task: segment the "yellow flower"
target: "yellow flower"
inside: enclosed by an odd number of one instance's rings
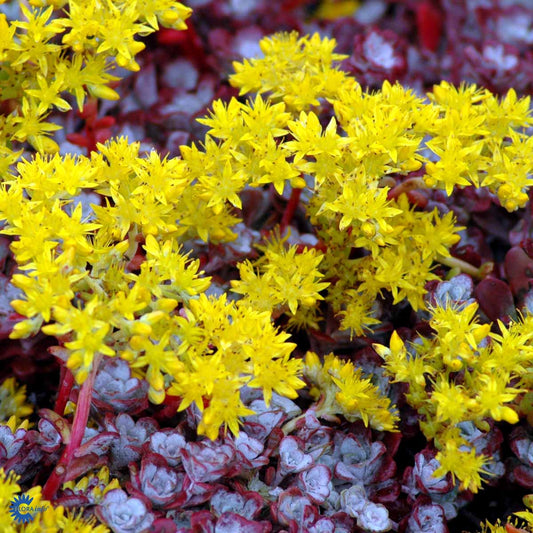
[[[314,249],[306,249],[297,254],[297,246],[284,247],[285,239],[275,238],[264,246],[259,247],[265,255],[256,262],[260,275],[256,274],[249,263],[242,263],[239,267],[241,279],[232,281],[232,287],[234,292],[245,295],[245,301],[258,309],[272,309],[275,305],[282,310],[285,305],[294,316],[300,306],[309,308],[323,298],[319,293],[330,285],[319,281],[324,275],[317,269],[324,257],[322,253]]]
[[[16,29],[14,25],[8,23],[6,16],[3,12],[0,16],[0,61],[5,61],[8,55],[8,50],[13,47],[13,36]]]
[[[481,474],[489,474],[483,467],[489,462],[489,458],[481,454],[477,456],[475,448],[468,451],[461,451],[458,447],[456,442],[449,438],[445,444],[445,449],[437,453],[436,460],[441,464],[434,472],[434,477],[445,476],[449,471],[454,479],[457,478],[462,482],[460,486],[462,490],[469,490],[476,493],[481,486]]]
[[[369,234],[369,240],[381,246],[385,245],[386,236],[394,230],[386,220],[401,213],[399,209],[392,207],[387,199],[387,188],[369,187],[359,175],[355,180],[348,182],[343,189],[341,197],[333,202],[324,204],[323,210],[328,210],[342,215],[339,225],[339,230],[344,230],[354,222],[362,226],[369,223],[374,223],[378,230]]]
[[[280,395],[289,398],[298,398],[297,390],[303,388],[306,384],[297,376],[302,372],[303,365],[301,359],[290,359],[287,355],[286,357],[274,359],[270,361],[254,363],[253,368],[254,378],[246,384],[252,388],[262,388],[266,405],[270,405],[273,390]]]
[[[65,88],[63,78],[61,75],[57,75],[53,83],[49,85],[43,75],[37,77],[38,89],[27,90],[26,93],[34,97],[38,103],[37,113],[41,115],[45,113],[50,107],[55,106],[61,111],[67,111],[71,109],[70,104],[59,96],[63,89]]]
[[[504,420],[509,423],[513,424],[518,422],[519,417],[516,411],[510,407],[502,404],[513,401],[519,393],[526,391],[523,389],[517,389],[509,386],[510,379],[510,375],[501,374],[497,371],[488,375],[479,375],[473,385],[476,395],[476,403],[479,410],[479,416],[484,417],[489,416],[497,421]]]
[[[245,60],[241,63],[234,62],[235,74],[230,77],[230,84],[239,88],[241,95],[250,92],[262,93],[271,91],[276,99],[281,97],[288,105],[299,111],[320,103],[317,98],[333,96],[347,76],[332,65],[347,57],[333,52],[336,43],[334,39],[322,38],[317,34],[299,38],[297,32],[279,33],[261,40],[260,45],[264,58]]]
[[[440,147],[438,141],[434,140],[426,142],[427,147],[441,158],[435,163],[429,161],[426,165],[426,171],[425,182],[428,187],[441,187],[445,189],[447,195],[451,195],[454,187],[476,185],[477,174],[472,174],[472,162],[480,155],[483,145],[481,142],[466,146],[452,133],[446,139],[446,143],[445,147]],[[473,170],[478,170],[475,166]]]
[[[12,377],[5,380],[0,387],[0,421],[4,422],[14,415],[18,419],[22,419],[27,417],[33,412],[33,408],[30,404],[26,403],[26,386],[22,386],[18,387],[15,378]]]
[[[109,2],[107,5],[109,10],[106,17],[98,27],[98,35],[100,43],[96,51],[97,55],[108,50],[116,55],[117,65],[134,70],[138,70],[138,67],[132,67],[131,62],[134,56],[139,52],[145,48],[145,44],[132,39],[136,34],[147,29],[142,25],[137,23],[138,17],[135,3],[128,4],[121,9]]]
[[[379,344],[373,344],[374,350],[384,359],[386,372],[393,377],[394,381],[401,381],[414,384],[425,387],[426,381],[425,374],[433,375],[436,371],[433,366],[429,363],[429,358],[422,354],[412,355],[408,353],[402,340],[396,331],[394,331],[389,342],[390,348]]]
[[[380,431],[395,431],[398,418],[388,397],[382,395],[377,387],[368,379],[363,378],[361,370],[355,369],[352,363],[343,361],[332,354],[325,355],[322,365],[316,353],[308,352],[305,359],[304,375],[313,384],[314,396],[323,395],[317,407],[317,416],[333,416],[341,413],[348,421],[362,420],[368,426]]]
[[[106,493],[113,489],[120,488],[120,485],[118,479],[114,478],[110,481],[109,477],[110,475],[109,468],[104,466],[97,472],[85,476],[78,481],[70,481],[63,484],[63,490],[69,489],[71,491],[75,494],[85,495],[90,497],[91,501],[97,504],[101,503]]]
[[[44,140],[46,135],[53,131],[61,129],[60,125],[48,123],[43,120],[47,117],[38,111],[39,106],[33,101],[23,97],[21,109],[22,114],[12,119],[13,124],[18,125],[12,139],[23,142],[27,140],[40,152],[46,152],[46,146]]]
[[[436,409],[436,413],[437,419],[441,422],[446,422],[452,424],[456,424],[464,420],[469,418],[469,412],[475,403],[470,400],[463,386],[451,384],[440,375],[431,394],[431,401]]]
[[[318,119],[317,115],[313,112],[306,113],[302,111],[299,116],[298,121],[289,121],[289,128],[295,140],[284,143],[284,147],[295,154],[294,159],[296,164],[303,158],[308,155],[316,156],[322,154],[327,154],[336,157],[340,157],[341,153],[341,149],[349,143],[350,139],[337,135],[337,122],[333,116],[323,133],[322,128]]]
[[[239,426],[240,422],[239,417],[242,417],[254,414],[255,412],[245,407],[240,398],[239,388],[243,385],[238,381],[233,384],[229,378],[223,385],[215,387],[213,393],[209,406],[204,410],[201,422],[198,427],[198,434],[204,434],[213,441],[218,437],[220,427],[224,425],[224,434],[229,427],[234,436],[239,434]]]

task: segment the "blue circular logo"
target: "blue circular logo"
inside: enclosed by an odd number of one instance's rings
[[[25,494],[15,496],[11,502],[9,507],[9,511],[14,521],[18,523],[26,524],[34,519],[34,515],[30,507],[33,500],[34,499]]]

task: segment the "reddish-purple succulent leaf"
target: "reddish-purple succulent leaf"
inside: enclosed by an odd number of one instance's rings
[[[156,432],[151,435],[148,445],[148,449],[164,458],[170,466],[176,467],[181,461],[181,451],[184,447],[186,443],[184,436],[179,432],[173,429],[168,428]]]
[[[55,429],[60,436],[63,443],[67,443],[70,439],[71,424],[67,420],[50,409],[41,409],[38,413],[40,418],[47,421],[52,424]]]
[[[273,429],[279,426],[286,420],[287,416],[280,407],[276,408],[272,403],[270,407],[266,406],[263,400],[257,400],[251,401],[249,408],[257,413],[246,418],[247,423],[258,423],[266,429],[266,433],[265,438],[268,437]]]
[[[405,40],[393,31],[372,29],[371,30],[355,36],[353,46],[353,53],[346,63],[348,68],[362,84],[376,85],[385,80],[395,80],[405,74],[407,68],[406,45]]]
[[[395,468],[395,464],[391,457],[386,455],[386,446],[381,442],[375,442],[369,443],[359,442],[354,439],[345,439],[341,451],[341,459],[335,467],[335,476],[339,478],[353,483],[358,482],[363,482],[367,484],[385,480],[394,475]]]
[[[186,472],[193,481],[203,483],[216,481],[224,476],[229,477],[233,477],[241,471],[241,467],[236,460],[236,453],[235,446],[231,440],[225,442],[204,440],[198,443],[187,443],[182,450],[182,461]]]
[[[334,520],[328,517],[320,517],[315,524],[308,529],[309,533],[334,533],[336,529]]]
[[[304,528],[308,525],[312,525],[316,520],[318,516],[318,511],[309,498],[302,493],[297,487],[290,487],[279,495],[277,503],[273,507],[273,511],[276,518],[281,524],[288,526],[293,522]],[[315,520],[310,520],[314,515]]]
[[[200,505],[210,500],[213,494],[219,486],[217,485],[206,483],[196,482],[192,480],[186,475],[184,479],[183,486],[187,494],[187,499],[184,505],[190,507]]]
[[[19,299],[22,295],[22,291],[14,286],[8,277],[0,272],[0,340],[7,339],[12,332],[15,325],[25,318],[14,311],[10,303],[12,300]],[[6,251],[4,245],[5,241],[5,237],[0,237],[4,240],[0,240],[0,269],[4,268],[6,257]]]
[[[101,504],[95,508],[95,512],[98,518],[112,529],[114,533],[137,533],[149,529],[154,520],[154,516],[142,501],[137,498],[130,498],[122,489],[114,489],[106,493]]]
[[[265,474],[265,483],[270,486],[274,485],[274,482],[276,478],[276,468],[272,466],[271,466],[266,469]]]
[[[265,446],[265,456],[270,457],[278,452],[280,445],[281,441],[286,437],[282,430],[280,426],[278,426],[271,431],[267,439]],[[282,423],[280,419],[280,424]]]
[[[269,522],[263,521],[256,521],[250,520],[238,514],[231,512],[224,512],[218,519],[215,526],[215,533],[270,533],[272,530],[272,526]]]
[[[35,441],[45,453],[52,453],[58,450],[63,442],[62,435],[57,430],[56,426],[48,420],[44,418],[40,418],[38,425],[38,432],[29,432],[33,435],[35,435]]]
[[[425,498],[421,498],[415,503],[414,507],[409,516],[400,522],[399,532],[404,533],[448,533],[448,528],[446,522],[445,514],[443,509],[440,505],[436,504]]]
[[[502,320],[507,321],[511,318],[514,318],[516,314],[513,296],[509,285],[501,280],[494,278],[485,278],[477,285],[474,291],[474,295],[479,303],[481,309],[491,321]]]
[[[367,493],[369,498],[376,503],[389,503],[397,501],[401,492],[401,486],[399,481],[395,478],[391,478],[384,481],[371,485],[367,487]]]
[[[211,509],[215,515],[220,516],[225,513],[237,514],[250,520],[256,519],[265,504],[264,500],[258,492],[245,492],[241,494],[238,492],[233,492],[225,488],[221,488],[213,494],[210,501]]]
[[[72,493],[68,488],[62,495],[54,499],[54,505],[57,506],[61,505],[67,509],[87,507],[91,503],[88,497],[82,494],[76,494]]]
[[[373,533],[383,533],[391,530],[392,525],[387,508],[383,505],[368,501],[364,506],[357,516],[357,525],[366,532]]]
[[[522,464],[512,469],[513,477],[523,486],[530,488],[533,476],[533,440],[531,432],[520,426],[513,430],[510,436],[510,445],[511,449],[518,459]]]
[[[83,476],[93,469],[98,469],[108,464],[108,458],[109,457],[94,453],[87,453],[80,457],[74,457],[68,466],[64,481],[65,482],[71,481]]]
[[[458,424],[461,430],[461,436],[463,437],[474,446],[478,454],[483,454],[489,457],[495,455],[500,451],[501,445],[503,442],[503,434],[494,421],[490,420],[488,422],[490,428],[488,432],[482,431],[477,428],[473,422],[463,422]]]
[[[104,358],[96,376],[93,395],[93,402],[96,407],[105,411],[122,412],[126,412],[130,414],[136,414],[145,410],[148,406],[147,394],[148,388],[148,383],[144,380],[132,377],[131,373],[131,369],[127,361],[119,358]]]
[[[2,463],[7,460],[17,456],[24,444],[27,432],[24,428],[17,429],[14,433],[7,424],[0,424],[0,467]]]
[[[454,484],[450,474],[438,477],[433,476],[434,471],[441,466],[435,458],[436,451],[425,449],[415,455],[415,464],[413,468],[407,467],[404,473],[404,489],[414,501],[420,492],[427,495],[438,494],[444,494],[453,490]]]
[[[268,464],[269,460],[263,453],[264,451],[264,446],[261,441],[249,436],[245,431],[241,431],[234,441],[237,452],[238,455],[248,468],[257,468]]]
[[[280,464],[280,471],[285,475],[291,473],[296,473],[301,472],[311,467],[313,463],[313,457],[303,452],[304,445],[302,441],[293,436],[288,436],[283,438],[279,446]]]
[[[305,453],[310,454],[315,460],[328,451],[332,445],[332,440],[333,432],[332,428],[323,425],[318,419],[313,408],[310,408],[305,414],[303,418],[299,419],[296,425],[296,436],[304,442],[304,449]]]
[[[192,532],[215,533],[215,527],[216,519],[210,511],[205,510],[201,510],[192,513],[190,519],[191,527]]]
[[[467,305],[473,302],[472,297],[474,286],[471,276],[464,274],[460,274],[446,281],[437,282],[435,286],[431,289],[427,299],[428,299],[431,305],[443,307],[449,305]]]
[[[533,489],[533,468],[521,465],[513,469],[512,474],[513,479],[519,484],[523,487],[529,489]]]
[[[383,439],[382,441],[386,447],[387,452],[390,456],[394,457],[400,446],[402,439],[402,432],[388,432],[383,435]]]
[[[533,259],[529,257],[523,249],[517,246],[513,246],[506,254],[504,262],[505,273],[513,294],[519,296],[529,290],[530,286],[530,281],[533,280]]]
[[[315,465],[305,471],[300,473],[298,477],[298,485],[306,495],[310,498],[313,503],[318,504],[323,504],[330,494],[331,490],[331,472],[329,468],[324,465]]]
[[[84,442],[74,453],[74,457],[82,457],[87,454],[93,454],[99,456],[106,454],[114,443],[119,439],[119,434],[114,432],[104,431]]]
[[[168,466],[166,460],[159,455],[147,453],[142,457],[140,471],[132,470],[132,483],[136,489],[142,492],[150,501],[154,508],[168,508],[183,504],[187,499],[187,494],[184,487],[185,475],[183,472],[179,472]]]
[[[171,519],[167,518],[157,518],[152,524],[150,529],[150,533],[177,533],[177,527],[175,523]]]
[[[119,438],[114,440],[111,445],[111,465],[112,469],[119,469],[124,467],[132,461],[137,461],[140,457],[141,449],[144,443],[148,441],[149,437],[158,430],[158,424],[152,419],[147,417],[134,421],[130,415],[122,413],[114,418],[110,414],[106,415],[105,424],[107,431],[118,433]]]
[[[357,517],[367,503],[368,499],[364,485],[360,483],[356,483],[341,492],[339,501],[341,509],[351,517]]]

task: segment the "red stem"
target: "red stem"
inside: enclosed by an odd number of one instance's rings
[[[74,377],[71,371],[63,363],[61,366],[60,387],[58,395],[54,407],[54,411],[61,416],[63,416],[67,402],[69,399],[72,388],[74,384]]]
[[[42,492],[42,496],[44,500],[50,501],[54,498],[64,479],[67,473],[68,468],[74,456],[75,451],[80,447],[87,425],[91,403],[94,383],[100,357],[97,356],[93,362],[93,366],[91,371],[85,382],[82,384],[71,430],[70,439],[65,448],[59,461],[43,488]]]
[[[293,188],[291,194],[290,198],[287,204],[281,220],[280,227],[280,232],[282,236],[285,230],[291,221],[294,215],[300,200],[302,189],[298,188]]]

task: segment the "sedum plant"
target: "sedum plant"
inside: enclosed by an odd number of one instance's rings
[[[285,124],[286,137],[276,144],[277,166],[288,165],[284,174],[292,180],[307,177],[306,187],[292,183],[296,195],[301,188],[311,193],[305,209],[320,241],[327,244],[327,252],[320,266],[326,280],[336,280],[329,288],[325,298],[341,319],[341,327],[360,335],[376,321],[372,308],[378,296],[385,291],[392,293],[394,304],[407,299],[414,309],[424,308],[425,283],[438,277],[433,273],[434,263],[457,264],[447,250],[460,240],[451,212],[443,216],[436,211],[414,210],[402,193],[417,188],[442,188],[449,196],[456,186],[487,187],[509,212],[524,206],[528,199],[527,189],[531,182],[533,144],[526,130],[532,122],[529,112],[529,98],[518,99],[512,89],[501,101],[487,90],[465,85],[457,88],[443,81],[424,99],[398,84],[384,83],[380,91],[368,94],[356,81],[334,65],[344,57],[333,53],[334,41],[316,36],[300,38],[294,33],[278,35],[260,42],[265,58],[248,60],[235,65],[236,73],[229,80],[244,94],[251,91],[269,95],[272,112],[279,108],[275,127]],[[219,150],[228,145],[227,124],[232,124],[232,155],[238,172],[249,160],[247,111],[238,119],[236,100],[224,107],[214,107],[211,118],[203,122],[211,127],[209,135],[220,139]],[[271,182],[280,191],[282,186],[261,169],[269,166],[268,159],[253,148],[258,157],[266,158],[259,165],[260,178],[249,163],[241,170],[248,173],[251,183]],[[351,258],[353,248],[366,250],[361,257]],[[292,114],[291,120],[284,116],[287,111]]]
[[[501,321],[498,325],[501,333],[491,333],[490,324],[479,324],[476,318],[478,303],[472,303],[462,308],[450,305],[433,309],[430,324],[435,333],[432,338],[420,337],[408,348],[395,331],[391,337],[390,346],[373,345],[385,362],[385,370],[395,381],[408,383],[409,391],[405,396],[407,401],[421,416],[420,427],[428,441],[433,441],[438,451],[436,458],[440,465],[435,472],[436,477],[450,473],[461,481],[461,488],[477,492],[482,482],[481,476],[490,477],[489,465],[492,458],[479,452],[468,440],[468,425],[473,424],[485,434],[490,430],[489,420],[517,423],[519,419],[516,402],[518,396],[529,388],[528,379],[533,358],[531,315],[506,327]]]
[[[398,84],[384,83],[380,91],[368,92],[340,68],[334,39],[283,33],[261,40],[262,58],[237,63],[230,83],[248,98],[214,102],[210,113],[198,121],[208,128],[203,144],[180,147],[181,158],[164,157],[122,137],[99,145],[86,156],[60,155],[48,134],[59,127],[46,121],[51,109],[69,110],[68,92],[82,109],[86,93],[111,100],[118,96],[110,86],[115,68],[138,69],[134,57],[144,46],[133,38],[155,32],[159,23],[181,29],[190,10],[175,2],[72,2],[23,8],[26,22],[9,22],[0,16],[2,72],[0,86],[5,113],[0,124],[3,151],[0,217],[18,268],[11,281],[21,295],[10,303],[20,316],[10,338],[26,338],[41,332],[59,340],[51,350],[64,364],[56,415],[46,414],[59,428],[72,405],[67,402],[74,381],[80,388],[68,442],[42,493],[43,501],[51,500],[60,488],[74,492],[95,483],[100,517],[110,523],[125,505],[143,509],[142,527],[153,524],[145,499],[127,497],[106,475],[74,484],[75,450],[82,444],[98,370],[115,358],[127,363],[132,379],[146,383],[148,399],[156,406],[164,403],[198,421],[196,430],[210,440],[184,446],[183,461],[190,481],[200,484],[237,472],[233,457],[240,427],[262,407],[268,415],[273,403],[295,398],[308,383],[316,417],[334,421],[341,414],[346,421],[382,432],[397,431],[398,411],[380,388],[355,365],[331,354],[322,359],[312,351],[300,359],[286,329],[319,329],[327,308],[350,336],[362,336],[382,324],[379,302],[389,294],[394,305],[407,301],[414,310],[427,309],[427,283],[440,279],[435,266],[450,266],[481,278],[487,272],[451,257],[450,248],[461,240],[453,213],[426,209],[415,190],[441,189],[447,195],[462,187],[486,188],[509,213],[526,205],[533,166],[529,98],[518,99],[512,89],[501,100],[486,89],[440,83],[425,98]],[[432,308],[433,338],[421,338],[411,354],[395,333],[389,347],[375,345],[392,380],[409,383],[408,401],[421,415],[420,428],[438,450],[436,475],[451,474],[460,480],[462,489],[478,490],[487,460],[462,436],[460,423],[469,422],[488,432],[488,419],[517,423],[518,415],[512,404],[527,385],[531,358],[529,318],[500,328],[499,335],[475,321],[476,306]],[[290,196],[279,230],[270,232],[249,259],[237,264],[235,278],[220,291],[190,252],[207,245],[228,249],[242,230],[242,196],[251,189],[269,189]],[[297,488],[285,490],[273,509],[283,525],[298,523],[298,509],[326,503],[331,475],[321,463],[313,464],[324,452],[303,453],[304,440],[277,434],[266,448],[282,442],[278,472],[266,476],[273,482],[296,472],[304,489],[317,477],[322,485],[312,501]],[[335,456],[348,462],[335,472],[341,481],[362,481],[349,515],[362,524],[379,515],[381,532],[393,526],[383,505],[368,501],[360,469],[349,463],[350,457],[365,448],[368,463],[386,463],[386,474],[375,475],[374,484],[387,483],[395,468],[381,441],[371,442],[370,429],[364,438],[337,438]],[[134,423],[128,414],[104,421],[107,431],[129,443],[122,455],[118,445],[110,445],[117,470],[141,457],[131,428],[148,438],[157,431],[156,423]],[[299,204],[314,235],[310,242],[295,242],[288,228]],[[148,456],[139,473],[131,466],[134,490],[144,489],[161,459]],[[227,439],[228,462],[213,460],[216,439]],[[28,141],[39,153],[21,158],[11,143]],[[154,506],[177,505],[172,494],[151,494]],[[196,487],[200,492],[188,496],[190,506],[204,502],[206,487]],[[303,429],[304,416],[287,422],[285,433]],[[246,465],[266,463],[252,454],[256,442],[248,444]],[[187,483],[165,466],[164,473],[176,487]],[[27,430],[12,417],[9,429],[13,435]],[[347,488],[338,484],[337,500],[348,500]],[[212,462],[199,463],[195,454],[202,453]],[[5,479],[13,493],[15,478]],[[16,415],[26,414],[19,400]],[[289,459],[304,457],[297,467]],[[368,488],[378,495],[383,486]]]
[[[185,29],[185,20],[191,15],[191,10],[175,0],[133,2],[84,0],[34,0],[28,3],[20,2],[22,20],[8,21],[5,14],[0,13],[0,96],[2,104],[2,119],[0,123],[0,147],[2,158],[0,172],[4,173],[20,154],[15,148],[19,143],[28,142],[40,153],[55,153],[59,148],[49,134],[59,129],[59,125],[48,119],[52,110],[67,111],[72,109],[73,99],[81,112],[87,96],[116,100],[120,95],[109,85],[120,78],[112,73],[120,68],[132,71],[141,69],[134,57],[146,47],[143,42],[136,40],[136,36],[146,36],[158,30],[160,24],[169,28]]]

